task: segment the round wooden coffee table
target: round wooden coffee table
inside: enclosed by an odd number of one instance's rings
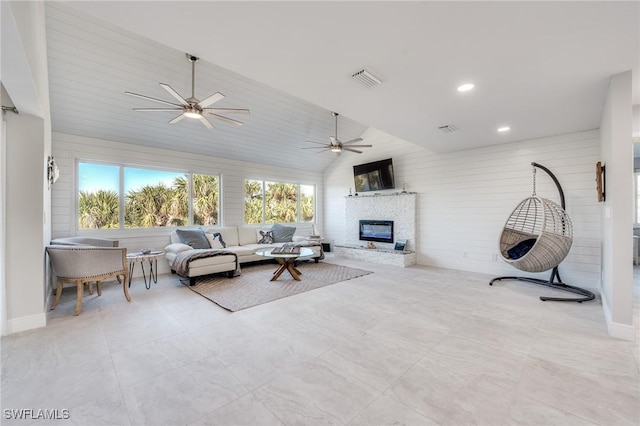
[[[278,262],[280,266],[273,274],[273,276],[270,281],[274,281],[278,279],[282,273],[286,270],[290,273],[294,280],[298,281],[302,280],[300,276],[302,274],[295,266],[295,261],[300,257],[304,257],[313,255],[313,250],[308,248],[301,247],[299,253],[272,253],[273,248],[256,250],[255,254],[269,258],[273,258]]]

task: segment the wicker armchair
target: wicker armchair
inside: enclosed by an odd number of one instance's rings
[[[127,286],[129,271],[126,257],[127,249],[116,247],[104,247],[76,245],[69,246],[63,245],[50,245],[46,249],[51,261],[53,271],[57,277],[56,294],[51,310],[55,309],[60,299],[64,282],[74,283],[77,287],[77,300],[74,314],[78,316],[82,308],[84,284],[97,282],[98,296],[102,294],[101,281],[108,278],[115,278],[122,283],[125,296],[127,301],[131,301]]]

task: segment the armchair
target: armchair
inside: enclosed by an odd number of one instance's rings
[[[74,245],[70,246],[64,245],[50,245],[46,249],[51,261],[53,271],[57,277],[56,292],[55,298],[50,309],[55,309],[60,300],[64,281],[74,283],[77,287],[77,299],[74,315],[79,315],[82,307],[84,284],[88,283],[97,282],[98,296],[102,293],[101,281],[108,278],[116,278],[122,283],[124,294],[128,302],[131,300],[127,285],[129,271],[126,257],[127,249],[118,247],[103,247]]]

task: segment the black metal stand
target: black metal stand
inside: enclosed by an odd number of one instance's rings
[[[549,280],[525,277],[513,276],[507,276],[497,277],[491,280],[489,284],[492,286],[494,282],[504,280],[516,280],[546,286],[555,289],[569,292],[583,296],[579,298],[565,298],[540,296],[540,300],[545,301],[552,301],[575,302],[581,303],[587,301],[595,300],[595,295],[588,290],[573,286],[563,283],[558,270],[558,266],[555,266],[552,270]],[[562,188],[556,176],[547,168],[537,163],[533,162],[530,164],[545,171],[552,179],[556,185],[560,195],[561,207],[565,210],[565,200]]]
[[[150,269],[148,279],[144,266],[144,260],[141,260],[140,262],[142,270],[142,275],[144,279],[145,287],[146,289],[150,289],[152,281],[157,284],[157,258],[153,259],[148,259]],[[129,277],[128,286],[131,287],[131,283],[133,276],[134,269],[136,262],[134,261],[129,263]]]

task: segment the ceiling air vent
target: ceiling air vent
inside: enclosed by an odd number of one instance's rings
[[[352,77],[365,87],[369,88],[377,86],[383,82],[379,79],[366,70],[363,69],[353,74],[352,73]]]
[[[451,125],[446,125],[438,127],[438,131],[439,130],[444,133],[450,133],[454,132],[458,130],[455,126]]]

